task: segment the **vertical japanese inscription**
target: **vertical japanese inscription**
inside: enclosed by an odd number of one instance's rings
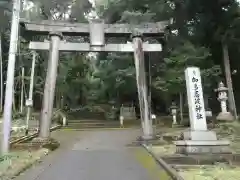
[[[205,113],[204,103],[203,96],[202,88],[201,79],[200,69],[196,67],[189,67],[185,70],[185,74],[187,93],[188,100],[189,114],[190,122],[191,126],[191,130],[201,130],[199,131],[207,130],[206,118]]]
[[[196,119],[199,119],[197,120],[203,119],[203,116],[201,112],[203,108],[201,105],[200,100],[199,88],[198,83],[199,85],[199,80],[197,76],[196,75],[196,71],[193,71],[192,84],[193,82],[194,92],[194,102],[196,114]]]

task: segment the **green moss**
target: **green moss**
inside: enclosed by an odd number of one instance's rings
[[[49,151],[54,151],[56,149],[60,146],[60,143],[59,142],[52,138],[47,142],[47,143],[42,146],[42,147],[51,150]]]
[[[157,156],[162,156],[175,154],[176,150],[176,149],[175,145],[171,144],[164,144],[166,145],[155,146],[151,146],[149,147],[151,152]]]
[[[34,151],[27,151],[29,150],[21,151],[13,151],[8,154],[10,155],[4,156],[4,160],[1,162],[0,163],[0,179],[10,179],[18,175],[22,172],[28,168],[37,161],[40,160],[41,157],[46,155],[47,153],[48,155],[49,150],[44,148]]]
[[[160,166],[151,156],[145,149],[141,148],[136,148],[134,152],[136,158],[139,162],[149,173],[150,177],[152,177],[154,179],[163,180],[167,180],[171,179],[171,178],[164,169],[163,170]]]
[[[217,164],[219,165],[209,166],[200,166],[199,168],[185,169],[183,171],[183,169],[179,171],[180,175],[186,180],[239,180],[240,178],[240,167],[236,167],[224,164]]]

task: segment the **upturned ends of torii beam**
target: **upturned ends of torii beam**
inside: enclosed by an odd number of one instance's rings
[[[89,23],[75,23],[59,21],[50,21],[46,20],[38,21],[29,21],[25,19],[20,19],[20,23],[24,28],[26,32],[41,35],[48,35],[49,33],[53,31],[57,31],[62,32],[63,36],[89,36],[91,30],[90,30],[92,25],[93,26],[101,24],[103,27],[104,34],[108,37],[114,37],[118,36],[122,37],[126,36],[129,37],[135,29],[136,29],[145,36],[152,36],[150,37],[162,35],[166,32],[165,31],[169,24],[169,21],[164,21],[153,23],[143,23],[135,25],[136,24],[106,24],[105,25],[104,20],[93,19],[95,20],[90,20]]]

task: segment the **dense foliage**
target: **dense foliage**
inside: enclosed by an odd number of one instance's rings
[[[164,50],[160,53],[146,53],[145,59],[146,65],[150,70],[151,81],[150,85],[152,94],[153,107],[160,112],[165,112],[171,102],[179,100],[179,93],[186,94],[184,75],[184,69],[188,66],[197,66],[201,68],[202,72],[203,86],[206,97],[211,96],[210,106],[215,111],[217,106],[212,106],[217,103],[215,90],[219,81],[225,81],[222,50],[222,43],[227,44],[228,48],[231,67],[231,71],[239,69],[238,56],[240,55],[239,42],[240,23],[239,18],[239,6],[236,0],[214,0],[210,1],[194,0],[112,0],[108,1],[104,0],[98,0],[93,6],[87,0],[65,1],[34,0],[32,1],[25,1],[23,8],[22,17],[32,20],[47,19],[86,22],[89,17],[97,14],[107,22],[112,23],[124,22],[133,23],[168,20],[173,21],[162,40]],[[81,106],[91,106],[99,104],[114,104],[118,106],[125,103],[132,103],[137,104],[138,99],[136,87],[134,62],[132,54],[114,53],[87,54],[81,53],[61,53],[60,58],[59,72],[57,82],[55,106],[62,108],[66,106],[74,108]],[[19,100],[20,92],[20,74],[22,65],[26,68],[25,81],[26,93],[28,92],[30,71],[31,69],[31,53],[27,48],[26,41],[30,38],[26,36],[20,38],[20,45],[18,59],[15,76],[16,91],[15,96]],[[36,110],[40,108],[42,97],[48,56],[47,52],[38,52],[38,56],[36,68],[34,101]],[[10,12],[5,7],[5,10],[0,19],[0,24],[2,35],[3,72],[5,80],[8,48]],[[240,75],[238,71],[234,71],[233,82],[237,105],[240,97],[240,85],[236,82]],[[44,38],[36,36],[35,39]],[[66,37],[66,39],[74,40],[72,38]],[[78,38],[74,41],[79,41],[82,39]],[[20,103],[17,99],[15,103]]]

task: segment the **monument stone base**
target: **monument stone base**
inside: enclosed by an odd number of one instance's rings
[[[233,121],[234,119],[233,115],[229,112],[220,112],[216,118],[217,120],[222,121]]]
[[[230,145],[229,141],[218,140],[216,141],[207,141],[209,140],[203,141],[196,141],[188,140],[184,140],[182,141],[177,141],[175,142],[176,146],[176,153],[183,154],[210,154],[208,153],[214,154],[231,153],[231,150],[229,146]]]
[[[188,131],[183,133],[183,139],[185,140],[200,141],[204,141],[206,140],[211,141],[215,141],[217,140],[217,136],[215,132],[214,131],[210,131],[206,130],[204,131]]]
[[[176,148],[176,153],[183,154],[199,154],[210,153],[214,154],[219,153],[231,153],[230,144],[230,142],[225,140],[217,140],[217,137],[215,132],[213,131],[190,131],[188,132],[184,132],[183,135],[183,140],[180,140],[175,142]]]
[[[157,134],[151,134],[153,135],[149,135],[145,136],[147,135],[142,135],[137,138],[137,141],[143,144],[150,144],[154,143],[159,140],[159,136],[155,135]]]
[[[144,141],[149,141],[157,139],[156,138],[156,136],[152,135],[144,135],[139,138]]]

